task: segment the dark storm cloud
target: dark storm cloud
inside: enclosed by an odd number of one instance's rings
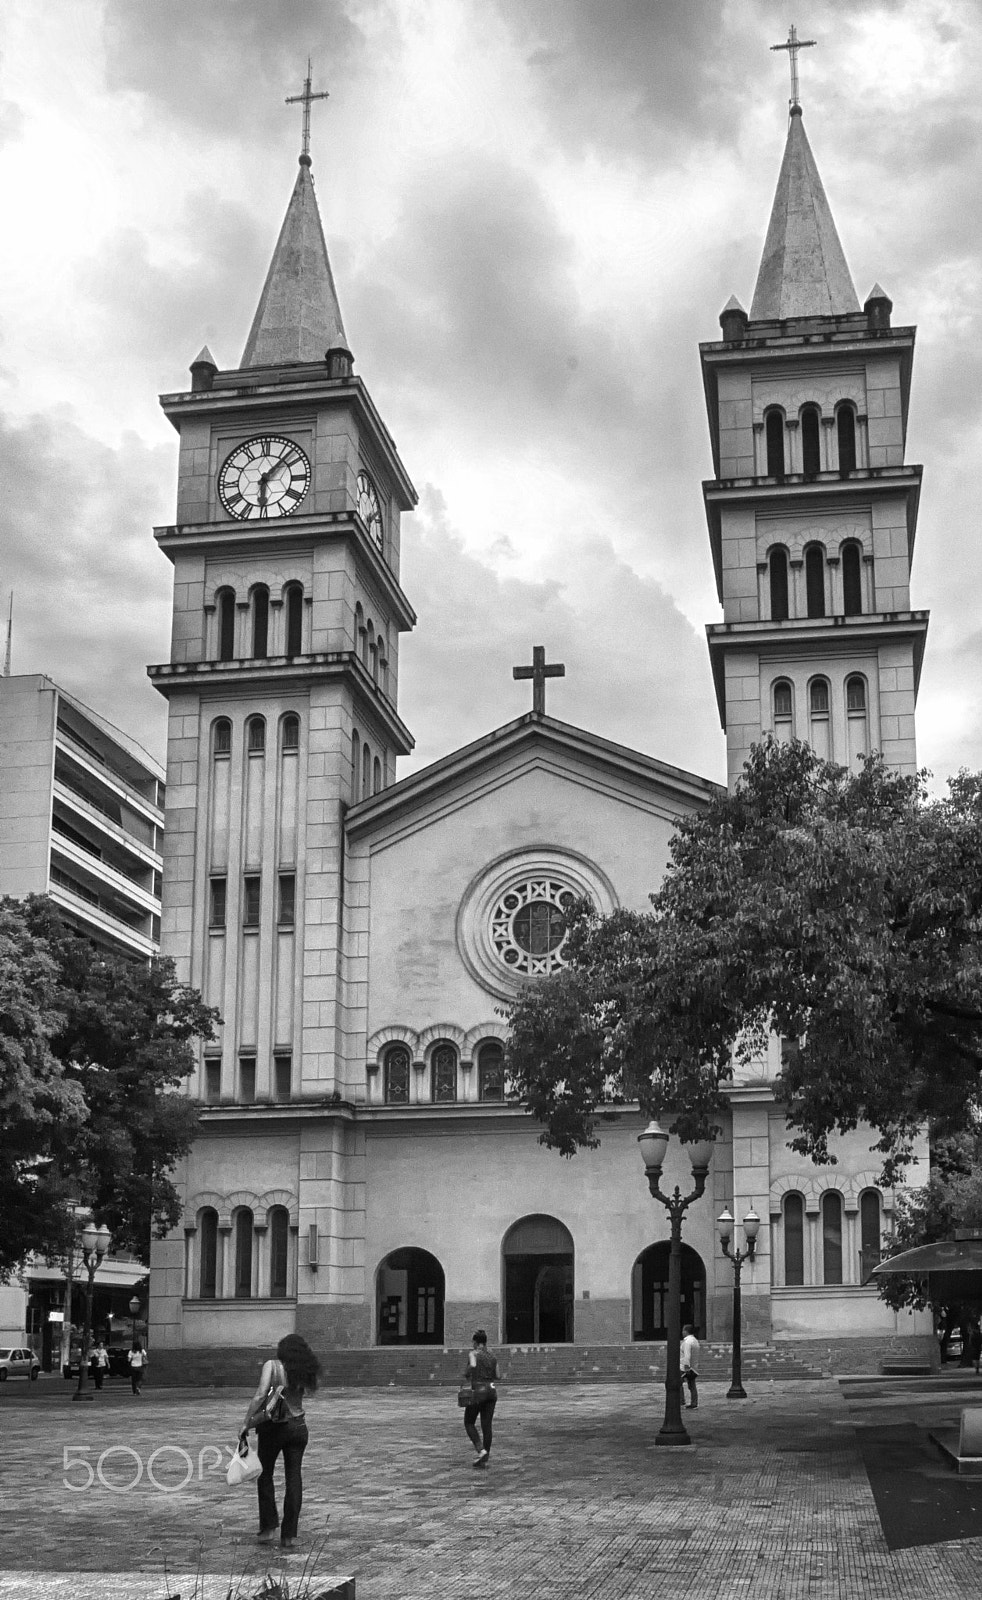
[[[350,77],[364,49],[364,39],[340,0],[300,0],[272,4],[267,0],[223,0],[219,3],[179,0],[108,0],[105,11],[106,84],[109,91],[138,91],[186,127],[193,126],[243,142],[283,130],[283,96],[300,91],[308,54],[314,59],[314,90]]]
[[[158,758],[162,755],[165,720],[163,702],[145,681],[143,663],[167,659],[172,571],[163,556],[154,557],[150,527],[161,520],[173,466],[168,450],[150,450],[134,435],[125,436],[116,450],[88,436],[66,412],[34,416],[15,424],[0,418],[0,480],[4,485],[3,588],[14,591],[13,671],[17,674],[44,672],[135,737]]]
[[[418,513],[404,523],[402,582],[419,610],[416,633],[403,644],[400,668],[400,704],[408,725],[421,735],[412,766],[425,764],[529,710],[529,685],[512,680],[512,666],[530,661],[533,644],[544,644],[548,660],[563,660],[567,676],[548,685],[547,709],[553,716],[717,780],[723,768],[723,748],[704,643],[660,586],[630,570],[605,538],[573,543],[562,577],[542,583],[500,576],[477,557],[467,554],[447,519],[441,495],[427,487]]]

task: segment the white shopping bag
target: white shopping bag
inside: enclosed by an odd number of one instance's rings
[[[255,1480],[262,1473],[262,1466],[259,1457],[252,1445],[245,1439],[241,1439],[236,1453],[229,1465],[226,1476],[228,1485],[235,1486]]]

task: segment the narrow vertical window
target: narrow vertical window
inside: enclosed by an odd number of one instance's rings
[[[217,1212],[211,1207],[202,1210],[199,1219],[199,1263],[198,1294],[201,1299],[215,1299],[217,1292],[218,1223]]]
[[[498,1042],[482,1045],[478,1058],[478,1096],[480,1101],[504,1101],[504,1055],[502,1047]]]
[[[861,758],[869,753],[869,722],[865,679],[858,675],[853,675],[846,680],[846,702],[849,763],[851,770],[859,771],[862,765]]]
[[[848,404],[840,406],[837,415],[838,468],[842,473],[854,471],[857,465],[856,448],[856,428],[855,413],[852,407]]]
[[[362,788],[361,792],[363,800],[371,796],[371,773],[372,772],[370,748],[366,741],[363,747],[362,758]]]
[[[221,1062],[217,1059],[205,1059],[204,1064],[204,1098],[207,1103],[217,1103],[220,1099],[221,1087]]]
[[[831,755],[829,685],[825,678],[817,678],[812,680],[809,686],[809,714],[810,720],[809,741],[816,754],[823,760],[829,760]]]
[[[286,592],[286,655],[292,657],[302,653],[303,597],[303,590],[300,584],[290,584]]]
[[[213,928],[224,928],[226,923],[227,893],[227,880],[224,876],[210,878],[210,886],[209,926]]]
[[[793,736],[793,706],[792,685],[786,680],[780,680],[773,685],[773,712],[774,734],[779,741],[789,741]]]
[[[834,1189],[825,1193],[822,1199],[821,1210],[823,1248],[823,1281],[830,1285],[838,1285],[843,1283],[842,1265],[842,1250],[843,1216],[841,1195]]]
[[[818,409],[814,406],[807,406],[802,410],[801,417],[802,469],[805,476],[816,476],[821,470],[820,424]]]
[[[274,1094],[277,1101],[285,1102],[291,1100],[292,1090],[292,1054],[278,1053],[274,1055]]]
[[[410,1062],[409,1050],[402,1046],[397,1046],[387,1051],[384,1061],[384,1098],[387,1103],[404,1104],[409,1102],[409,1084]]]
[[[288,1257],[289,1215],[285,1207],[278,1206],[271,1209],[269,1217],[270,1263],[270,1282],[269,1293],[272,1298],[286,1298],[288,1291]]]
[[[218,657],[222,662],[234,659],[235,633],[235,593],[229,589],[222,589],[218,597]]]
[[[243,883],[243,926],[247,928],[254,928],[259,926],[261,897],[261,879],[259,875],[245,876]]]
[[[791,1287],[804,1286],[804,1205],[802,1196],[797,1193],[790,1193],[784,1199],[784,1280],[786,1285]]]
[[[282,724],[282,751],[296,751],[299,747],[299,740],[300,726],[298,717],[292,714],[284,717]]]
[[[785,472],[785,448],[784,444],[785,428],[783,413],[772,409],[767,415],[765,421],[766,454],[767,458],[767,476],[782,477]]]
[[[379,793],[382,788],[382,769],[380,759],[376,756],[373,760],[373,794]]]
[[[783,621],[789,618],[789,597],[788,560],[786,551],[782,549],[775,549],[770,553],[769,564],[770,594],[770,613],[772,621]]]
[[[250,755],[264,753],[266,741],[266,726],[263,717],[254,717],[248,722],[247,735],[247,747]]]
[[[860,1282],[864,1284],[868,1281],[873,1269],[880,1261],[882,1252],[881,1241],[881,1205],[879,1191],[868,1189],[863,1192],[860,1198]]]
[[[861,560],[859,546],[850,543],[843,547],[842,555],[843,605],[844,614],[848,616],[861,614],[863,610],[862,601]]]
[[[239,1062],[239,1101],[248,1105],[256,1101],[256,1061],[254,1056],[241,1056]]]
[[[269,592],[265,586],[257,586],[252,592],[252,655],[256,658],[265,658],[268,654],[269,605]]]
[[[279,879],[279,892],[278,923],[280,927],[293,927],[295,920],[295,876],[291,874],[280,874]]]
[[[226,719],[220,719],[214,723],[213,744],[213,755],[218,756],[226,756],[231,753],[232,739],[232,730],[230,721]]]
[[[433,1052],[432,1063],[432,1098],[434,1102],[445,1103],[457,1101],[457,1056],[455,1048],[448,1045],[441,1045]]]
[[[247,1208],[242,1208],[236,1213],[235,1226],[235,1298],[252,1298],[252,1263],[254,1220],[252,1211]]]
[[[825,598],[825,557],[823,547],[816,545],[808,547],[805,557],[806,596],[807,617],[812,618],[820,618],[826,615]]]
[[[353,730],[351,738],[351,802],[356,804],[360,797],[360,737],[357,730]]]

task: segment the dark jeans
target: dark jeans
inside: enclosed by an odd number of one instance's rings
[[[281,1530],[281,1541],[296,1537],[302,1501],[302,1459],[309,1437],[306,1423],[295,1418],[283,1422],[261,1423],[257,1429],[257,1450],[263,1469],[257,1482],[260,1526],[260,1532],[276,1529],[278,1520],[273,1474],[277,1458],[282,1451],[285,1471],[285,1489]]]
[[[496,1397],[492,1397],[479,1406],[473,1405],[465,1407],[463,1418],[465,1430],[477,1450],[482,1449],[490,1455],[492,1440],[492,1428]],[[474,1423],[480,1418],[480,1436]]]
[[[131,1367],[130,1370],[132,1393],[136,1395],[140,1394],[144,1373],[142,1368]]]
[[[93,1369],[93,1379],[96,1390],[101,1390],[103,1386],[104,1370],[98,1366]]]
[[[682,1381],[688,1387],[689,1395],[689,1405],[694,1408],[698,1405],[697,1382],[697,1372],[691,1369],[682,1373]]]

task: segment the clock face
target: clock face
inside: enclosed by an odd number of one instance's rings
[[[284,517],[294,511],[306,494],[310,483],[311,469],[307,456],[294,442],[279,436],[264,435],[247,440],[228,456],[219,474],[218,489],[224,509],[235,519],[263,520]]]
[[[364,472],[359,472],[357,479],[358,500],[357,509],[371,536],[381,550],[383,543],[383,526],[381,506],[378,495],[370,477]]]

